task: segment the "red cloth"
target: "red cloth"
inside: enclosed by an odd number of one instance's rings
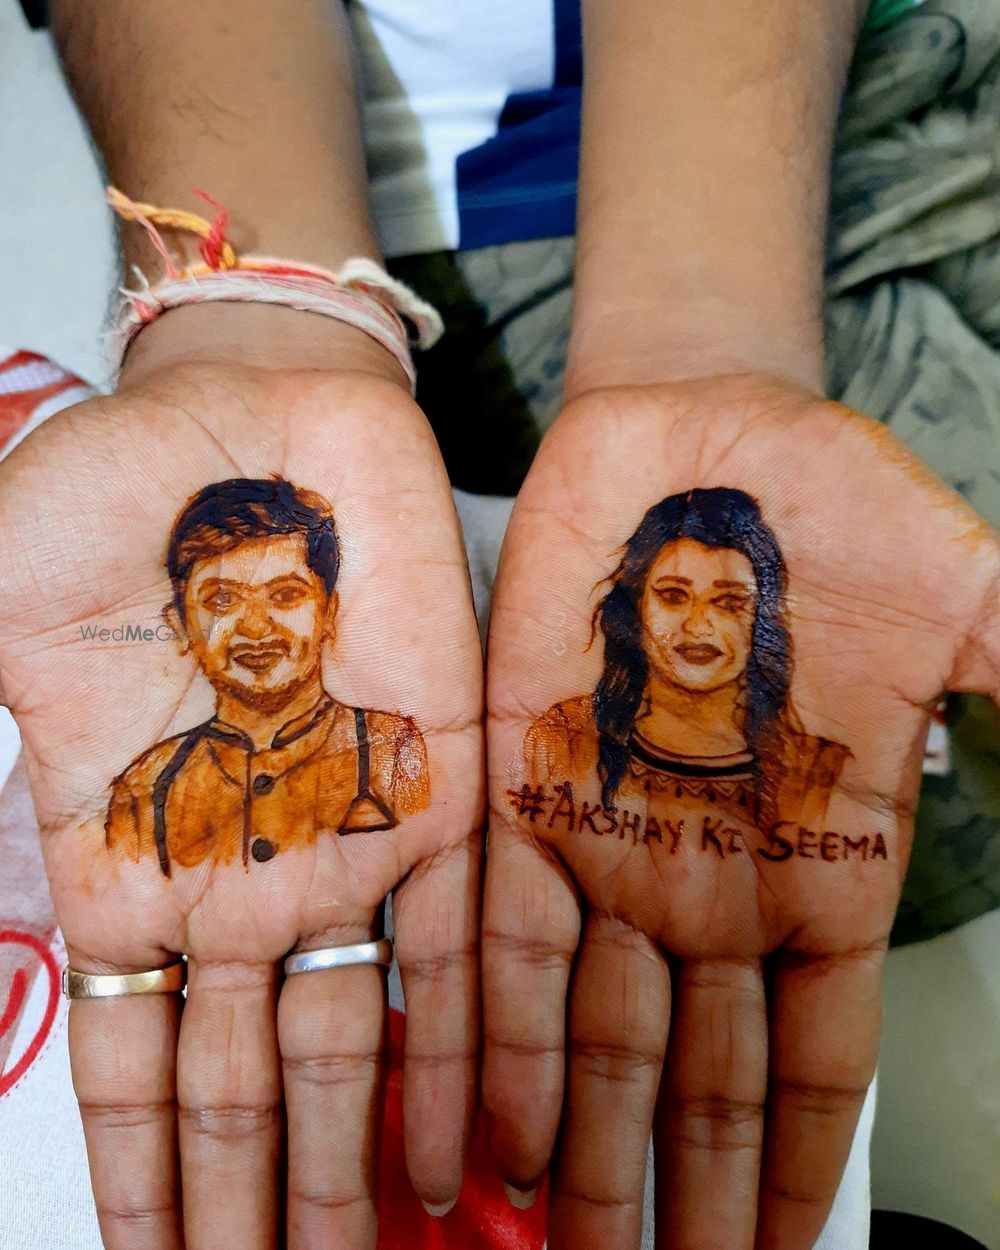
[[[70,388],[84,385],[79,378],[63,370],[43,356],[25,351],[13,351],[0,346],[0,449],[27,421],[38,406],[45,400]]]
[[[544,1250],[546,1197],[544,1186],[531,1210],[524,1212],[512,1208],[488,1154],[482,1124],[475,1135],[467,1165],[463,1186],[457,1205],[445,1218],[429,1217],[410,1185],[405,1166],[402,1123],[402,1060],[406,1017],[396,1011],[390,1012],[389,1071],[382,1142],[379,1214],[379,1250]]]

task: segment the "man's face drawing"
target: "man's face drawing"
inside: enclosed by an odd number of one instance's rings
[[[328,594],[323,581],[307,566],[305,537],[299,535],[282,535],[246,541],[227,553],[195,563],[185,589],[186,641],[212,685],[252,705],[257,701],[270,702],[286,692],[290,697],[318,671],[324,635],[331,636],[337,596]]]
[[[729,548],[709,548],[694,540],[684,538],[665,545],[649,570],[641,601],[645,648],[651,669],[661,680],[693,692],[710,692],[737,680],[745,670],[749,659],[757,588],[752,566],[746,555]]]

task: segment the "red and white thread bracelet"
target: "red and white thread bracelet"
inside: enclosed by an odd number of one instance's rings
[[[136,334],[165,312],[184,305],[214,302],[267,303],[330,317],[362,330],[391,353],[403,369],[414,389],[416,376],[409,344],[427,349],[437,342],[443,331],[442,319],[433,307],[367,257],[350,259],[336,272],[308,264],[264,256],[239,256],[227,239],[228,211],[205,193],[197,192],[219,210],[213,222],[183,210],[163,209],[130,200],[112,187],[108,189],[108,203],[124,220],[135,221],[145,229],[164,264],[164,276],[153,286],[138,269],[139,289],[122,288],[116,319],[118,368]],[[170,254],[158,227],[187,231],[199,235],[202,264],[179,268]],[[411,340],[404,319],[412,329]]]

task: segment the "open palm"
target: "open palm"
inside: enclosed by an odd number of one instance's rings
[[[519,499],[505,543],[491,627],[488,685],[491,816],[484,931],[485,1097],[494,1152],[508,1182],[529,1190],[553,1159],[549,1243],[553,1250],[638,1246],[648,1139],[654,1137],[658,1250],[810,1250],[828,1214],[878,1052],[881,965],[907,862],[927,719],[945,689],[997,692],[1000,678],[996,593],[1000,556],[996,535],[877,424],[774,380],[739,378],[590,394],[563,413],[545,442]]]
[[[189,956],[189,993],[182,1013],[175,995],[75,1002],[71,1015],[71,1051],[104,1238],[116,1250],[278,1245],[279,1167],[287,1118],[289,1246],[374,1246],[375,1117],[384,1021],[384,975],[371,966],[313,973],[280,983],[279,962],[287,952],[379,937],[381,900],[395,889],[395,931],[409,1014],[406,1097],[409,1170],[422,1198],[440,1204],[457,1194],[475,1090],[477,833],[481,817],[480,653],[461,544],[446,478],[423,415],[396,386],[361,375],[199,366],[149,378],[121,395],[68,410],[28,438],[0,469],[0,682],[22,733],[55,904],[73,966],[92,971],[139,971]],[[240,526],[264,517],[267,534],[211,551],[222,498]],[[167,578],[167,536],[188,504],[186,539]],[[313,550],[316,526],[327,534],[324,565]]]

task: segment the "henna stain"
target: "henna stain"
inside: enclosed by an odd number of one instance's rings
[[[855,857],[865,862],[877,859],[888,860],[887,846],[883,835],[879,832],[873,835],[863,834],[856,838],[831,831],[817,833],[791,822],[784,821],[778,823],[767,831],[768,847],[758,849],[758,854],[772,862],[783,862],[795,855],[800,858],[817,859],[827,862],[845,861]]]
[[[749,846],[747,831],[706,813],[696,813],[675,820],[630,809],[576,801],[572,782],[564,781],[551,786],[530,784],[506,791],[514,816],[556,832],[614,838],[637,847],[657,845],[673,857],[683,844],[718,861],[752,852],[769,862],[782,863],[794,858],[831,862],[888,860],[888,849],[882,833],[862,834],[855,838],[837,831],[817,831],[792,821],[779,821],[762,831],[764,846]]]
[[[662,826],[664,807],[674,817],[724,819],[726,826],[701,825],[705,847],[727,858],[744,852],[737,825],[750,823],[765,831],[789,819],[807,830],[821,826],[837,779],[852,752],[844,745],[807,732],[790,700],[793,648],[786,608],[787,574],[777,541],[752,497],[736,489],[714,488],[673,495],[650,508],[626,543],[594,616],[594,636],[603,635],[604,668],[594,691],[557,702],[533,722],[525,735],[523,754],[532,785],[598,779],[605,813],[632,799],[656,805],[655,821]],[[833,862],[841,845],[816,834],[816,844],[795,842],[795,854]],[[635,840],[631,823],[624,831],[618,818],[617,835]]]
[[[153,855],[168,878],[174,865],[192,867],[204,862],[266,864],[282,850],[308,845],[323,833],[349,834],[389,830],[430,801],[425,741],[412,719],[397,714],[343,705],[322,688],[322,648],[335,642],[340,552],[331,506],[320,496],[276,477],[266,480],[234,479],[208,485],[188,502],[174,524],[165,558],[174,596],[163,613],[182,654],[192,654],[216,694],[216,714],[208,721],[151,747],[113,781],[105,829],[108,848],[136,860]]]
[[[988,521],[979,514],[949,486],[945,484],[923,459],[916,455],[897,438],[887,426],[854,409],[838,404],[841,413],[859,435],[875,446],[880,459],[898,469],[933,499],[938,508],[947,513],[963,513],[964,529],[958,538],[970,556],[978,555],[985,546],[992,548],[994,532]]]

